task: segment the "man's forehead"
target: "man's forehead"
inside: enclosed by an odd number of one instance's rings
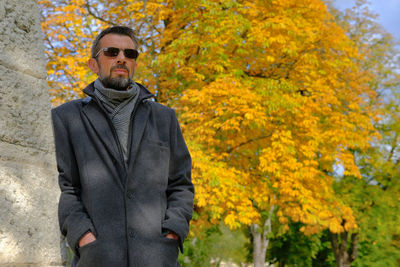
[[[124,46],[121,48],[132,48],[136,49],[136,46],[132,39],[128,36],[127,35],[123,35],[112,33],[105,35],[104,37],[100,39],[100,48],[112,46],[119,47]]]

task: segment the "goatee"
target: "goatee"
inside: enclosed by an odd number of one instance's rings
[[[109,76],[101,79],[101,81],[106,88],[111,88],[120,91],[126,91],[129,86],[132,82],[133,81],[129,78],[118,77],[114,78],[113,78]]]

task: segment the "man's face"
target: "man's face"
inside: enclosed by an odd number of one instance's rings
[[[126,90],[130,84],[132,80],[131,80],[135,72],[137,65],[136,61],[134,59],[126,58],[122,50],[119,53],[116,57],[107,57],[101,49],[108,47],[114,47],[122,49],[137,49],[134,43],[129,36],[114,34],[106,34],[100,41],[100,52],[96,58],[97,59],[91,58],[89,61],[89,66],[92,71],[97,74],[105,87],[112,88],[118,90]]]

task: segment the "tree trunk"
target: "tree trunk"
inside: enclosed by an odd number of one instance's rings
[[[274,208],[273,205],[270,209],[268,218],[266,219],[262,228],[257,224],[252,224],[251,227],[251,233],[253,237],[253,255],[254,267],[265,267],[265,263],[266,251],[268,247],[269,243],[268,235],[271,231],[271,219]]]
[[[265,263],[265,258],[266,250],[264,245],[266,240],[263,236],[259,229],[259,227],[256,223],[251,226],[251,230],[253,237],[253,257],[254,267],[264,267]]]
[[[358,251],[357,247],[358,245],[358,234],[356,233],[351,234],[351,244],[350,251],[348,251],[348,232],[344,232],[339,234],[335,234],[331,233],[331,242],[333,251],[335,256],[336,262],[337,267],[350,267],[350,264],[356,259]]]

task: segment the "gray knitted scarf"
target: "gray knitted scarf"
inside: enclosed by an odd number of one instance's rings
[[[106,88],[98,78],[94,83],[94,95],[99,101],[107,112],[116,130],[118,137],[122,150],[124,158],[126,164],[128,160],[128,147],[129,135],[130,121],[131,115],[133,111],[138,98],[140,87],[133,81],[126,91],[120,91],[110,88]]]

